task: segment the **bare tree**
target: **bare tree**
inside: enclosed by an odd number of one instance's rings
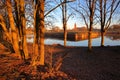
[[[39,27],[40,31],[40,65],[44,65],[44,5],[45,1],[44,0],[40,0],[40,23]]]
[[[64,46],[66,46],[67,36],[67,6],[66,1],[68,0],[64,0],[65,2],[66,3],[62,5],[62,20],[63,24],[64,36]]]
[[[94,17],[96,5],[96,0],[85,0],[84,3],[86,6],[85,6],[79,2],[78,3],[78,9],[77,9],[73,7],[70,8],[74,9],[77,13],[78,11],[78,15],[79,13],[82,18],[83,19],[88,31],[88,50],[91,51],[92,49],[92,38],[91,37],[93,25]]]
[[[20,18],[19,22],[20,20],[21,33],[22,33],[21,40],[21,46],[23,51],[23,55],[24,54],[26,59],[28,59],[29,58],[27,46],[26,35],[26,25],[25,12],[25,4],[24,0],[19,0],[20,2],[19,1],[20,5]]]
[[[112,1],[108,0],[99,0],[99,7],[98,11],[100,12],[100,17],[99,17],[101,29],[101,46],[104,46],[104,36],[107,30],[110,26],[112,19],[113,15],[115,12],[117,8],[120,4],[120,0],[110,0]]]
[[[7,9],[7,13],[9,13],[8,16],[10,25],[10,29],[9,31],[6,25],[7,24],[1,15],[0,19],[1,17],[1,23],[0,23],[4,32],[9,40],[11,42],[16,54],[19,58],[22,57],[24,59],[28,59],[28,55],[26,37],[26,31],[25,33],[26,26],[25,13],[24,9],[25,11],[24,5],[25,7],[24,1],[18,0],[10,1],[12,0],[7,0],[6,3]],[[12,5],[15,4],[14,6]]]
[[[40,6],[40,4],[39,0],[35,0],[33,1],[34,13],[34,42],[33,47],[34,53],[32,57],[32,65],[36,67],[37,63],[40,63],[38,62],[41,60],[38,60],[40,56],[39,55],[40,51],[39,53],[39,47],[40,49],[39,44],[39,40],[40,36],[39,38],[40,32],[39,34],[39,29],[40,23],[39,25],[40,19],[39,12],[40,8],[39,10]],[[38,65],[39,65],[40,64],[38,64]]]
[[[45,13],[44,8],[45,6],[45,1],[43,0],[33,0],[35,1],[34,4],[35,8],[34,9],[34,28],[35,26],[34,30],[35,28],[34,41],[34,50],[35,56],[33,58],[33,65],[37,65],[35,64],[39,65],[37,64],[44,65],[44,18],[54,10],[59,7],[59,6],[68,2],[73,2],[71,1],[64,2],[66,1],[64,1],[53,8],[47,12],[46,13],[47,14],[43,14]]]
[[[23,55],[22,58],[27,59],[29,57],[28,54],[26,39],[26,30],[25,32],[26,26],[25,9],[25,0],[16,0],[10,1],[12,0],[8,0],[6,1],[7,9],[7,13],[9,13],[8,16],[11,30],[9,34],[9,32],[6,27],[6,25],[4,21],[2,16],[0,16],[0,20],[3,20],[1,21],[0,22],[0,27],[1,25],[5,33],[9,40],[11,40],[11,42],[15,51],[15,52],[18,57],[22,57],[20,56]],[[45,6],[45,0],[33,0],[34,12],[34,28],[35,32],[34,37],[34,56],[32,58],[33,66],[40,65],[44,65],[44,36],[44,17],[48,15],[51,12],[61,5],[65,3],[66,2],[63,2],[59,4],[53,8],[45,14],[44,8]],[[11,36],[8,35],[12,34],[11,35]],[[72,1],[67,1],[70,2]],[[14,7],[13,5],[14,3]]]
[[[1,31],[0,37],[1,35],[0,40],[1,45],[2,44],[9,49],[11,53],[15,53],[14,48],[13,50],[13,46],[11,42],[12,42],[12,40],[11,36],[9,32],[9,23],[7,13],[6,4],[5,0],[1,0],[0,3],[0,33]]]
[[[73,14],[71,11],[71,14],[68,14],[68,10],[67,5],[68,2],[74,2],[76,0],[60,0],[60,3],[65,3],[61,5],[60,8],[62,12],[62,22],[64,33],[64,46],[66,46],[67,38],[67,23],[69,19]],[[56,1],[57,3],[59,2],[57,1]]]
[[[14,18],[16,27],[18,30],[19,35],[18,33],[19,37],[19,47],[20,53],[23,55],[21,55],[23,59],[28,59],[29,56],[28,55],[27,43],[26,38],[26,25],[25,12],[25,1],[23,0],[14,0],[14,6],[13,6],[15,10],[14,9],[13,15],[14,13]]]
[[[15,28],[15,23],[14,18],[12,13],[12,9],[11,0],[7,0],[6,2],[7,8],[8,14],[9,12],[8,16],[11,30],[11,35],[13,47],[15,51],[15,52],[19,58],[21,57],[20,55],[19,46],[18,42],[19,44],[18,39],[18,31],[16,27]]]
[[[11,53],[14,53],[15,52],[12,45],[11,41],[11,37],[5,23],[5,21],[2,15],[0,15],[0,43],[4,45],[5,47],[9,49]]]

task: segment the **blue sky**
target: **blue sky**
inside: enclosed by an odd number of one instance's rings
[[[73,14],[75,15],[71,16],[71,19],[70,17],[67,23],[67,25],[68,29],[72,29],[73,28],[75,23],[76,23],[78,27],[82,27],[85,26],[84,23],[83,19],[81,18],[79,14],[75,14],[77,13],[72,9],[71,10],[68,6],[68,15],[72,13]],[[55,11],[51,13],[56,19],[55,18],[54,25],[56,26],[60,26],[58,27],[62,28],[62,12],[60,8],[55,9],[57,10],[53,10]],[[116,11],[116,14],[114,16],[111,24],[113,24],[117,23],[117,22],[120,18],[120,4]],[[80,5],[81,4],[85,6],[85,0],[77,0],[74,2],[69,3],[66,5],[71,5],[73,7],[77,7],[77,5],[80,1]],[[59,0],[55,0],[58,1],[53,3],[53,0],[52,3],[49,5],[53,5],[52,6],[51,8],[57,5],[58,2],[59,4]],[[99,26],[99,22],[97,25],[94,26],[97,27]]]

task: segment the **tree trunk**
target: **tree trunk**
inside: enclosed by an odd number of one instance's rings
[[[2,40],[3,36],[3,31],[1,27],[1,24],[0,27],[0,40]]]
[[[62,6],[62,10],[63,22],[64,34],[64,46],[66,46],[67,38],[67,8],[66,3],[64,4]],[[66,0],[64,1],[66,2]]]
[[[96,3],[96,0],[89,0],[89,5],[90,17],[89,15],[90,26],[88,30],[89,31],[88,34],[88,50],[91,51],[92,51],[92,37],[91,39],[92,34],[92,30],[94,17],[95,9],[96,5],[95,7]]]
[[[33,48],[33,52],[34,54],[32,56],[32,67],[33,65],[36,69],[37,62],[40,60],[38,60],[39,54],[39,46],[38,48],[39,43],[39,39],[38,34],[39,36],[38,27],[39,26],[37,26],[39,22],[36,23],[36,21],[37,16],[35,16],[36,18],[34,18],[34,24],[35,22],[34,29],[34,39]]]
[[[2,27],[1,29],[1,24],[0,26],[0,43],[4,46],[9,49],[11,53],[15,53],[15,52],[12,45],[9,41],[3,39],[5,38],[3,38],[4,34]]]
[[[66,46],[67,38],[67,32],[65,28],[64,33],[64,46]]]
[[[34,33],[34,38],[35,36],[33,46],[33,52],[34,54],[32,56],[32,66],[36,67],[34,66],[36,66],[38,61],[40,61],[38,59],[39,53],[38,40],[38,39],[35,35]]]
[[[17,56],[20,58],[21,57],[20,54],[18,42],[18,32],[15,26],[15,24],[12,12],[12,6],[10,1],[12,0],[6,0],[6,2],[7,8],[9,21],[10,23],[11,32],[12,36],[11,34],[12,38],[12,41],[13,47]]]
[[[15,52],[11,43],[6,40],[2,39],[0,39],[0,43],[7,48],[8,48],[8,49],[11,53],[15,53]]]
[[[34,36],[35,34],[34,38],[34,42],[33,46],[34,48],[34,52],[32,60],[32,65],[36,68],[37,65],[44,65],[44,0],[37,0],[33,3],[35,3],[35,8],[34,12],[35,10],[34,15],[34,26],[35,27],[34,30],[35,28]]]
[[[4,20],[2,16],[0,14],[0,26],[1,24],[0,28],[1,26],[8,40],[11,42],[11,37],[7,28]]]
[[[88,50],[91,51],[92,51],[92,38],[91,37],[92,31],[89,31],[88,34]]]
[[[101,31],[101,47],[104,47],[104,40],[105,32],[103,31]]]
[[[33,52],[34,54],[32,56],[32,67],[33,65],[35,69],[37,64],[37,63],[39,60],[38,61],[39,53],[39,45],[38,47],[39,43],[39,8],[38,4],[39,6],[39,1],[37,0],[33,3],[34,9],[34,39],[33,48]]]
[[[25,11],[24,5],[25,7],[24,0],[20,0],[20,19],[21,25],[18,27],[21,27],[22,33],[21,37],[22,36],[21,40],[22,44],[22,46],[21,44],[22,48],[22,49],[24,53],[25,57],[25,59],[28,59],[29,58],[27,45],[26,36],[26,22],[25,17],[25,13],[24,9]]]
[[[44,65],[44,0],[40,0],[40,27],[39,25],[40,33],[40,65]]]

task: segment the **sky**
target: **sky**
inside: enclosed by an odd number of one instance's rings
[[[70,9],[70,7],[66,7],[68,8],[67,12],[67,16],[70,16],[68,15],[73,14],[69,19],[67,23],[67,27],[68,29],[72,29],[73,28],[75,23],[79,26],[83,26],[81,24],[84,22],[80,23],[82,22],[78,19],[76,18],[78,18],[75,13],[74,10]],[[59,26],[62,30],[63,26],[62,28],[62,11],[60,7],[59,7],[51,13],[56,19],[56,21],[54,23],[55,26]],[[72,4],[74,6],[76,2],[70,2],[72,3],[68,3],[67,5],[71,5]],[[56,6],[59,2],[59,0],[56,1],[58,2],[54,3],[57,4],[53,6]]]
[[[85,26],[83,19],[80,17],[80,14],[76,14],[76,12],[72,9],[69,7],[69,5],[76,8],[78,3],[80,2],[80,4],[84,5],[85,8],[85,0],[77,0],[74,2],[69,3],[67,4],[68,8],[67,6],[68,11],[67,12],[69,17],[69,14],[73,13],[71,14],[73,14],[69,19],[67,23],[67,28],[70,29],[74,28],[74,25],[76,22],[77,26],[77,27],[81,27]],[[58,26],[62,29],[63,28],[62,25],[62,13],[61,8],[59,8],[55,9],[52,13],[51,11],[50,16],[51,14],[55,17],[54,26]],[[112,23],[110,24],[116,24],[117,22],[120,18],[120,4],[116,11],[114,16],[113,17]],[[50,5],[54,6],[53,7],[57,5],[59,2],[59,0],[55,0],[58,1],[50,4]],[[94,27],[99,28],[99,22],[96,26],[95,24]]]

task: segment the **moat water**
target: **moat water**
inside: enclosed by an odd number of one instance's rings
[[[111,36],[107,37],[105,35],[105,41],[104,42],[105,46],[120,46],[120,38],[119,37],[115,38],[117,37],[111,37],[113,36],[109,37]],[[88,46],[88,40],[83,40],[81,41],[67,41],[67,46]],[[46,38],[45,40],[45,44],[51,45],[55,44],[59,44],[64,45],[64,41],[62,40],[50,38]],[[92,39],[92,46],[100,46],[101,38],[102,37],[100,37]],[[35,36],[31,35],[28,35],[27,38],[27,42],[31,42],[32,44],[33,40],[33,37]]]

